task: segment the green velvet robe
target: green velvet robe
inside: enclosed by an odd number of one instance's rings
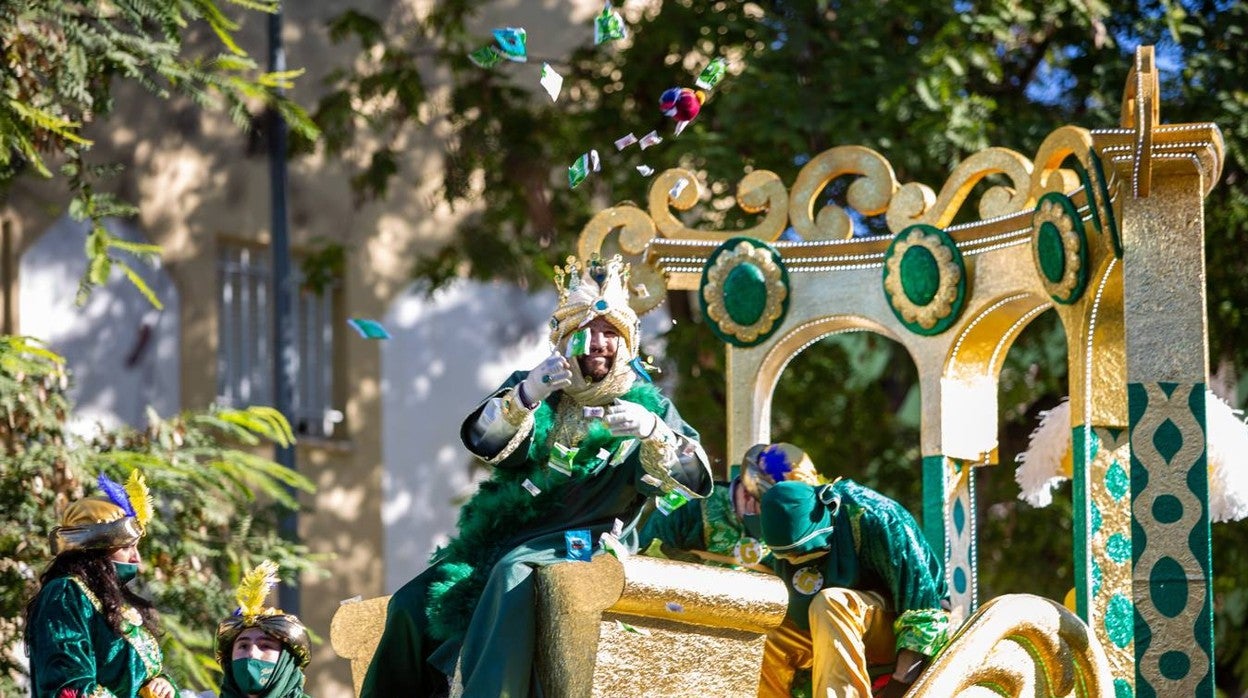
[[[448,677],[456,676],[466,696],[523,698],[542,695],[533,669],[536,614],[533,571],[540,566],[567,562],[565,531],[588,529],[595,546],[601,533],[610,530],[616,518],[633,526],[645,501],[659,491],[644,482],[639,445],[635,438],[616,443],[609,459],[570,478],[552,474],[545,461],[533,456],[548,451],[550,446],[534,446],[531,435],[510,456],[495,464],[495,474],[461,512],[459,540],[464,539],[466,527],[481,528],[486,518],[491,529],[506,533],[483,542],[486,576],[482,592],[452,614],[466,622],[462,636],[440,637],[430,620],[430,601],[456,572],[453,564],[437,553],[431,566],[394,594],[389,604],[386,627],[365,679],[361,696],[440,696]],[[531,521],[510,508],[474,506],[506,495],[523,502],[531,496],[522,488],[524,479],[541,487],[542,493],[531,498],[551,514]],[[649,408],[677,433],[695,441],[698,433],[683,422],[672,404],[656,392],[657,401]],[[704,464],[698,473],[673,472],[677,479],[701,497],[709,494],[713,485]],[[481,412],[481,407],[468,416],[461,434],[469,450],[486,459],[496,454],[483,452],[469,435]],[[516,372],[494,395],[522,382],[527,372]],[[563,394],[555,393],[546,402],[554,410]]]
[[[879,592],[887,598],[897,616],[895,627],[897,649],[909,649],[930,657],[935,655],[948,640],[948,615],[942,610],[941,603],[947,596],[947,587],[940,560],[928,545],[919,526],[908,511],[895,501],[850,480],[841,479],[832,486],[840,504],[835,513],[829,555],[796,566],[782,559],[774,559],[774,569],[784,582],[789,593],[788,618],[801,629],[809,629],[808,608],[817,590],[836,587]]]
[[[161,674],[163,658],[157,642],[141,624],[122,620],[127,628],[125,635],[120,635],[108,624],[99,601],[79,579],[71,577],[61,577],[49,581],[39,593],[30,621],[30,665],[33,693],[37,698],[100,697],[134,698],[145,683]],[[130,616],[137,621],[137,610]]]

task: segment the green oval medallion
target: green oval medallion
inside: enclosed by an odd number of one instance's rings
[[[766,282],[763,272],[755,264],[743,263],[732,268],[725,278],[723,284],[723,298],[725,309],[733,321],[740,325],[749,326],[758,321],[766,308],[767,296]]]
[[[915,246],[905,251],[900,264],[900,268],[903,290],[907,298],[917,306],[925,306],[933,300],[939,288],[940,276],[939,266],[932,252],[925,247]]]
[[[1044,222],[1040,228],[1037,241],[1041,270],[1050,283],[1056,284],[1060,282],[1065,274],[1066,262],[1066,256],[1060,231],[1052,222]]]
[[[1165,556],[1156,562],[1150,574],[1150,598],[1159,612],[1170,619],[1178,616],[1187,606],[1189,599],[1189,591],[1186,574],[1181,565],[1172,557]]]

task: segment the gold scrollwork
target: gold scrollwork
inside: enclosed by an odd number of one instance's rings
[[[916,323],[924,329],[930,329],[950,313],[958,294],[958,283],[961,277],[961,269],[954,260],[952,252],[944,245],[938,235],[926,233],[916,227],[895,241],[891,255],[887,260],[884,284],[891,303],[907,323]],[[939,276],[938,288],[932,300],[926,306],[919,306],[910,300],[904,291],[901,270],[901,262],[907,251],[915,246],[926,248],[936,260]]]
[[[752,228],[725,232],[700,230],[688,228],[670,210],[686,211],[692,208],[700,198],[700,185],[694,173],[684,169],[673,168],[656,175],[648,196],[649,213],[659,232],[666,238],[694,240],[725,241],[733,237],[745,236],[768,242],[776,240],[785,229],[789,216],[788,193],[779,175],[766,170],[756,170],[746,174],[738,184],[736,199],[739,208],[748,213],[766,212],[762,221]],[[683,178],[686,182],[673,198],[672,191]]]
[[[1030,195],[1032,163],[1020,154],[1007,148],[991,147],[972,155],[958,165],[945,183],[938,197],[933,197],[930,188],[918,183],[908,183],[897,192],[886,214],[886,221],[891,230],[898,232],[916,223],[924,223],[943,229],[948,227],[975,186],[983,179],[994,174],[1004,174],[1010,181],[1010,185],[997,185],[985,191],[977,206],[980,218],[988,219],[1024,211],[1033,200]]]
[[[612,233],[617,233],[618,251],[630,258],[631,266],[629,304],[639,315],[654,309],[665,299],[667,287],[665,274],[638,256],[642,256],[657,233],[653,220],[642,210],[631,204],[621,204],[598,212],[584,227],[578,241],[577,255],[583,261],[597,254],[605,257],[615,252],[609,239]]]
[[[731,336],[744,343],[748,343],[770,331],[783,312],[788,290],[782,279],[782,270],[772,257],[772,252],[769,248],[755,246],[743,240],[731,250],[721,253],[706,273],[707,280],[702,289],[707,314],[723,333]],[[729,273],[738,266],[747,263],[755,266],[762,272],[767,293],[766,305],[760,317],[751,325],[743,326],[733,320],[725,305],[723,284]]]
[[[847,239],[853,237],[852,219],[845,210],[835,205],[824,206],[815,215],[815,208],[825,187],[836,178],[846,175],[862,175],[848,187],[846,200],[854,210],[867,217],[885,213],[898,186],[891,164],[878,152],[862,146],[838,146],[819,154],[803,167],[795,180],[789,196],[790,223],[802,238],[808,240],[822,239],[826,240]]]

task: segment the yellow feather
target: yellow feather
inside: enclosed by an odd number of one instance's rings
[[[136,468],[131,473],[124,487],[135,514],[136,520],[142,530],[146,530],[148,522],[152,519],[154,509],[153,500],[145,481],[145,476]]]
[[[272,587],[280,581],[278,575],[278,565],[270,560],[265,560],[245,575],[238,586],[236,596],[242,616],[246,619],[250,619],[262,614],[264,610],[264,603]]]

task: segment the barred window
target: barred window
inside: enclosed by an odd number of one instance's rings
[[[270,253],[264,248],[222,244],[218,260],[219,296],[217,370],[217,399],[220,404],[231,407],[263,404],[272,406],[273,297]],[[292,345],[294,355],[290,372],[293,389],[293,398],[289,418],[296,433],[329,438],[343,414],[334,407],[333,356],[336,288],[330,287],[318,293],[302,288],[302,279],[296,264],[290,276],[297,290],[292,295],[293,332]]]

